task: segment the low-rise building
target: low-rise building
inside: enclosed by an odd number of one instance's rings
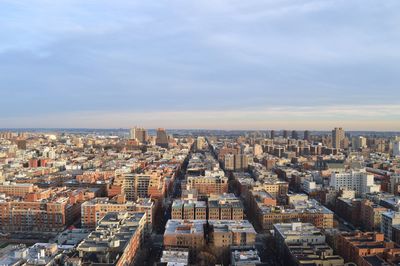
[[[168,250],[163,250],[162,255],[160,262],[162,263],[166,263],[167,266],[171,265],[174,266],[185,266],[189,265],[189,250],[187,249],[166,249]]]
[[[393,237],[392,228],[395,225],[400,225],[400,212],[394,212],[390,210],[391,211],[389,211],[382,213],[381,218],[381,231],[384,235],[386,240],[392,240]]]
[[[210,237],[210,241],[214,247],[219,248],[227,248],[233,246],[251,246],[255,244],[255,239],[257,234],[254,228],[251,223],[247,220],[236,221],[232,220],[210,220],[209,222],[211,229]]]
[[[31,266],[52,265],[59,265],[57,258],[61,255],[62,252],[67,250],[70,251],[73,246],[60,246],[54,243],[37,243],[30,247],[26,247],[25,245],[11,245],[4,248],[0,250],[0,265],[27,265]]]
[[[196,250],[201,248],[206,244],[205,237],[204,227],[206,223],[206,220],[188,220],[172,219],[167,222],[164,235],[164,246],[168,248],[188,248],[192,250]]]
[[[30,183],[16,183],[7,181],[0,184],[0,193],[2,193],[6,194],[6,196],[16,197],[20,197],[24,198],[28,193],[32,193],[38,189],[37,186],[34,185]]]
[[[234,266],[254,266],[261,265],[262,263],[259,255],[257,250],[255,248],[249,247],[232,247],[231,250],[231,265]]]
[[[372,202],[366,199],[362,201],[361,206],[361,223],[363,227],[366,231],[375,231],[380,229],[382,213],[386,212],[388,210],[387,209]]]
[[[322,229],[328,229],[333,227],[333,212],[321,205],[315,200],[299,201],[290,208],[286,208],[282,206],[268,206],[258,205],[257,214],[258,212],[258,221],[264,230],[269,230],[273,229],[273,225],[277,223],[287,223],[299,221],[307,223],[311,223],[315,226]]]
[[[135,202],[122,200],[123,201],[111,200],[108,198],[95,198],[85,202],[81,206],[81,219],[82,227],[87,228],[95,228],[97,224],[107,213],[112,212],[127,212],[131,213],[142,212],[146,212],[147,224],[149,231],[151,230],[151,225],[153,224],[153,220],[155,209],[154,203],[152,202],[150,198],[145,198],[139,199]]]
[[[191,200],[185,200],[177,199],[173,201],[171,213],[172,219],[195,220],[195,219],[200,220],[206,220],[207,218],[207,206],[205,201]]]
[[[99,222],[95,230],[77,246],[77,250],[83,263],[94,264],[98,263],[106,264],[110,264],[118,266],[126,265],[130,265],[134,263],[136,254],[143,244],[146,227],[146,213],[129,213],[125,212],[121,213],[111,212],[105,215]]]
[[[207,176],[191,176],[187,177],[187,190],[196,189],[198,193],[199,196],[209,196],[212,194],[220,194],[227,193],[228,191],[228,179],[226,176],[222,175],[209,175]]]
[[[307,223],[282,223],[278,224],[274,224],[274,232],[279,258],[286,265],[333,265],[338,266],[344,264],[344,260],[339,256],[333,254],[332,248],[327,245],[325,236],[314,225]]]
[[[399,253],[400,249],[396,246],[394,242],[388,242],[384,241],[384,235],[380,233],[372,232],[365,232],[365,233],[357,231],[357,232],[343,233],[337,236],[337,250],[338,254],[342,256],[346,262],[352,262],[358,265],[363,265],[363,257],[366,256],[380,255],[388,252],[394,254]]]
[[[212,195],[208,200],[208,220],[243,220],[244,212],[244,208],[242,203],[240,199],[233,194],[224,194],[220,195]]]

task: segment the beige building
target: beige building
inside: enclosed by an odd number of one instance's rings
[[[206,202],[202,201],[192,200],[179,200],[180,199],[173,201],[171,215],[172,213],[172,219],[197,220],[206,220],[207,218],[207,207]]]
[[[243,220],[244,212],[244,208],[242,203],[240,199],[233,194],[229,193],[230,194],[213,195],[209,198],[208,203],[208,220]]]
[[[365,231],[379,231],[380,229],[382,214],[387,211],[387,209],[374,203],[366,199],[361,202],[361,223]]]
[[[332,131],[332,147],[335,148],[339,149],[344,147],[345,133],[343,129],[344,128],[334,128]]]
[[[196,189],[198,193],[199,196],[209,196],[212,194],[222,194],[228,192],[228,178],[224,176],[189,176],[187,179],[187,190]]]
[[[201,249],[205,244],[204,225],[205,227],[206,221],[204,220],[180,220],[172,219],[167,222],[165,231],[164,236],[164,246],[168,248],[189,248],[193,250]]]
[[[106,198],[96,198],[89,201],[84,202],[81,206],[81,221],[82,227],[87,228],[95,228],[100,220],[109,212],[126,212],[130,213],[145,212],[147,220],[147,226],[150,231],[153,221],[154,213],[155,209],[154,204],[149,198],[136,200],[136,202],[130,201],[117,202],[117,201]]]
[[[25,197],[28,193],[32,193],[38,189],[35,185],[28,183],[17,183],[7,182],[3,182],[0,186],[0,193],[4,193],[8,196]]]
[[[214,220],[209,222],[211,227],[211,231],[210,240],[213,246],[219,248],[226,248],[232,246],[254,246],[257,233],[251,223],[247,220],[234,221],[232,220]]]

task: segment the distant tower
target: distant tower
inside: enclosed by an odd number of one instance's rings
[[[198,151],[202,151],[205,147],[206,143],[206,139],[204,137],[200,136],[198,137],[197,138],[197,139],[195,143],[196,145],[196,150]]]
[[[311,135],[310,137],[310,132],[307,130],[305,130],[304,133],[304,140],[310,141]]]
[[[143,128],[142,128],[135,127],[131,129],[130,134],[130,139],[132,139],[136,140],[141,143],[145,143],[147,140],[147,131]]]
[[[298,137],[298,134],[296,130],[293,130],[291,134],[291,138],[294,139],[296,139],[297,141]]]
[[[332,131],[332,147],[335,148],[343,148],[343,142],[345,138],[345,133],[343,129],[344,128],[334,128]]]
[[[288,138],[288,131],[287,130],[283,130],[283,138]]]
[[[273,139],[275,138],[275,132],[276,131],[272,130],[270,132],[270,138]]]
[[[393,156],[400,156],[400,141],[398,140],[396,140],[393,145]]]
[[[168,148],[168,137],[166,132],[165,129],[161,128],[158,128],[157,130],[156,145],[157,145],[164,148]]]

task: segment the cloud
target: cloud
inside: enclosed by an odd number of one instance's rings
[[[342,126],[349,130],[373,130],[400,131],[397,121],[400,119],[400,105],[365,105],[363,106],[323,106],[301,107],[295,108],[290,106],[272,107],[260,109],[253,108],[222,110],[175,111],[133,112],[76,112],[60,114],[48,114],[37,117],[26,116],[16,119],[12,117],[0,119],[0,123],[9,127],[61,127],[104,128],[126,128],[136,125],[152,128],[161,127],[179,129],[260,129],[303,129],[326,130],[336,126]]]
[[[399,104],[400,62],[400,18],[397,13],[400,3],[396,0],[379,1],[369,0],[326,0],[240,1],[236,0],[172,1],[86,1],[70,0],[48,1],[9,0],[0,2],[0,34],[2,38],[0,45],[0,119],[8,122],[4,125],[31,123],[50,125],[59,123],[51,118],[67,114],[73,127],[73,113],[78,122],[83,114],[101,115],[112,114],[162,114],[209,111],[226,120],[226,126],[233,125],[238,114],[230,111],[251,109],[271,111],[275,108],[293,118],[298,118],[294,109],[311,120],[323,123],[319,112],[307,111],[326,106],[354,106],[355,110],[364,106],[395,106]],[[368,115],[368,120],[390,114],[381,108]],[[350,107],[345,119],[362,119],[357,112],[352,112]],[[103,127],[108,127],[112,125],[111,118]],[[210,120],[210,128],[215,118],[206,115]],[[242,121],[242,125],[251,126],[248,122]],[[207,128],[206,120],[200,125]],[[42,117],[50,117],[47,123]],[[28,122],[23,117],[31,117]]]

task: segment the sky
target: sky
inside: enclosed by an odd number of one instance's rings
[[[127,128],[136,125],[149,128],[256,129],[305,129],[326,130],[338,126],[351,130],[400,130],[400,1],[395,0],[174,0],[0,0],[0,128],[37,127]]]

